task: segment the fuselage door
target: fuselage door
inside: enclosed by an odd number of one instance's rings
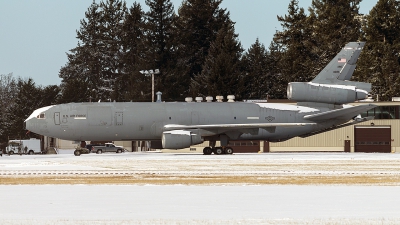
[[[54,121],[55,125],[60,125],[60,112],[55,112],[54,115]]]
[[[123,124],[123,112],[115,112],[115,125],[118,126],[124,125]]]
[[[194,125],[198,125],[199,123],[199,113],[196,111],[192,111],[191,114],[191,124]]]

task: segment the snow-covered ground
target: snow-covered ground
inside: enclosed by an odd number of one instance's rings
[[[331,177],[347,179],[358,177],[398,180],[400,168],[400,154],[295,153],[215,155],[207,156],[196,154],[130,153],[114,154],[92,154],[76,157],[71,154],[22,156],[3,156],[0,160],[0,224],[198,224],[400,224],[400,186],[395,182],[367,183],[359,184],[354,182],[334,184],[326,183],[305,183],[304,185],[276,184],[270,182],[267,184],[245,183],[232,179],[224,183],[212,182],[220,176],[230,176],[242,178],[253,177],[260,179],[298,179],[304,177]],[[41,185],[4,185],[11,180],[26,179],[33,177],[37,181],[47,176],[59,180],[70,177],[118,177],[139,177],[143,181],[136,184],[106,184],[102,183],[88,184],[84,182],[71,185],[68,179],[59,185],[48,184],[46,178]],[[214,178],[207,183],[203,184],[184,183],[181,178],[201,179],[205,176]],[[152,183],[149,175],[156,175],[156,179],[174,179],[172,184]]]

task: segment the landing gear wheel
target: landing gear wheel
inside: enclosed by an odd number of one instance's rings
[[[78,150],[75,150],[74,153],[75,156],[80,156],[81,154],[82,153]]]
[[[216,149],[215,147],[214,154],[218,155],[223,154],[224,151],[223,150],[221,147],[217,147]]]
[[[225,147],[225,153],[228,154],[233,154],[233,149],[231,147],[227,147],[226,149]]]
[[[209,147],[205,147],[203,150],[203,154],[206,155],[211,155],[212,151],[213,150]]]

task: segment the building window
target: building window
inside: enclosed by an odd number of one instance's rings
[[[400,111],[399,108],[400,106],[380,106],[363,113],[361,113],[362,118],[363,117],[367,117],[374,116],[374,119],[400,119],[399,112]]]

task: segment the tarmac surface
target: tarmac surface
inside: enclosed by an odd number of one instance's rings
[[[242,184],[265,185],[275,184],[284,185],[330,185],[334,184],[353,185],[400,185],[400,154],[373,154],[351,153],[274,153],[252,154],[216,155],[157,153],[110,153],[108,154],[89,154],[78,156],[71,154],[47,155],[23,155],[3,156],[0,160],[0,180],[2,184],[146,184],[163,185],[180,184],[191,185]]]
[[[67,154],[51,155],[17,155],[0,157],[0,224],[151,224],[344,224],[400,224],[400,214],[398,208],[400,204],[400,154],[302,153],[279,153],[216,155],[157,153],[88,154],[77,157],[67,151]]]

